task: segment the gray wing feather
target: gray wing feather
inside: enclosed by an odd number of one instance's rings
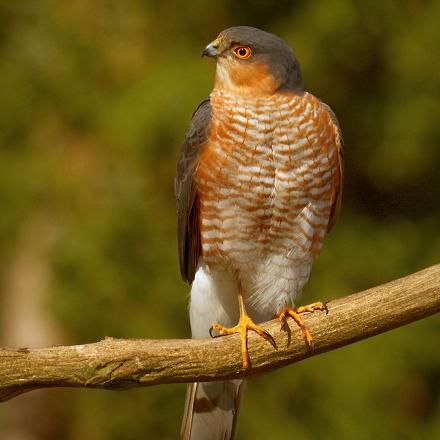
[[[175,192],[177,207],[178,229],[178,243],[180,267],[182,278],[189,283],[193,281],[197,267],[198,261],[201,251],[201,245],[199,223],[198,215],[199,211],[197,192],[194,180],[194,176],[196,169],[201,148],[206,142],[208,138],[208,129],[211,118],[211,107],[209,99],[205,99],[198,107],[193,114],[188,130],[180,149],[180,154],[177,165],[175,184]]]
[[[335,131],[336,145],[339,155],[339,184],[337,188],[335,197],[330,215],[329,224],[328,222],[327,232],[329,232],[332,228],[338,219],[341,206],[342,196],[343,180],[344,158],[344,151],[343,153],[344,144],[341,127],[337,118],[335,114],[328,104],[322,103],[323,107],[325,108],[329,115],[333,125]]]

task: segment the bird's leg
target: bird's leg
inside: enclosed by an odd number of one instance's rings
[[[212,333],[213,329],[219,332],[218,336],[228,335],[236,333],[240,333],[241,337],[242,365],[243,370],[247,369],[249,364],[249,358],[247,344],[247,331],[252,330],[268,341],[276,348],[276,344],[271,334],[268,332],[260,325],[255,324],[246,312],[241,289],[241,285],[239,285],[238,294],[238,299],[240,315],[239,321],[236,326],[228,328],[218,323],[213,323],[210,329],[210,333],[212,337],[216,337]]]
[[[277,314],[281,322],[281,328],[285,328],[287,317],[291,316],[301,330],[302,335],[305,340],[307,346],[310,350],[314,350],[314,344],[313,337],[301,318],[299,314],[306,313],[312,313],[315,311],[324,311],[328,312],[326,305],[321,302],[316,302],[305,306],[301,306],[297,308],[291,308],[287,306],[283,307]]]

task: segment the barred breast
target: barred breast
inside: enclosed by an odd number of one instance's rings
[[[307,281],[313,259],[320,250],[327,228],[334,198],[338,169],[337,151],[334,126],[324,105],[310,93],[280,94],[264,97],[238,97],[214,90],[211,96],[212,115],[208,140],[201,153],[195,178],[200,205],[200,227],[203,259],[208,267],[214,270],[225,270],[234,272],[242,283],[244,294],[250,304],[258,309],[278,308],[285,303],[291,303]]]

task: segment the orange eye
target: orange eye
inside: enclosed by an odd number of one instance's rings
[[[246,46],[238,46],[233,49],[233,52],[237,58],[241,59],[245,59],[249,58],[251,54],[251,50],[250,47]]]

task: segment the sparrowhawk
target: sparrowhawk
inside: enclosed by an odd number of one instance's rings
[[[208,99],[202,102],[195,111],[181,148],[175,184],[178,216],[178,240],[181,274],[191,284],[190,317],[193,338],[205,338],[214,330],[221,334],[238,333],[242,335],[242,368],[248,367],[247,330],[254,330],[273,344],[272,336],[257,323],[278,315],[283,322],[289,315],[297,322],[309,348],[313,343],[312,337],[302,322],[299,313],[323,308],[321,303],[295,309],[294,303],[308,279],[313,260],[320,251],[324,238],[335,222],[340,207],[342,176],[342,136],[336,116],[328,106],[304,89],[299,64],[291,48],[279,37],[252,27],[234,27],[224,30],[202,53],[216,59],[215,86]],[[202,439],[233,438],[243,382],[233,381],[193,384],[189,387],[181,438]]]

